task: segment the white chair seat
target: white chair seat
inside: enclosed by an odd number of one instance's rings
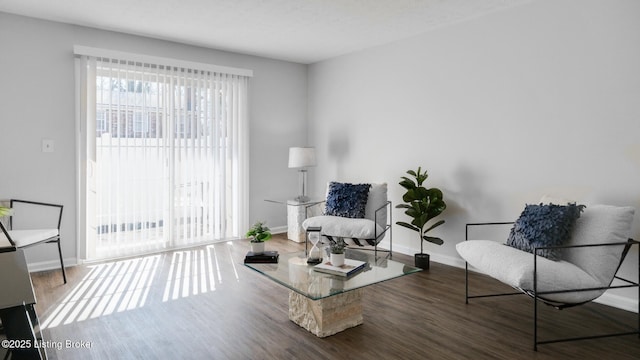
[[[459,254],[472,266],[478,270],[506,284],[518,289],[533,291],[533,254],[519,250],[495,241],[485,240],[469,240],[457,244],[456,248]],[[610,284],[602,283],[577,266],[566,261],[554,261],[538,256],[537,261],[537,291],[542,292],[584,288],[605,287]],[[544,295],[540,296],[545,299],[562,303],[579,303],[592,300],[603,294],[605,290],[597,290]]]
[[[54,244],[57,246],[59,261],[65,285],[67,282],[61,245],[60,226],[62,221],[63,205],[57,204],[15,199],[10,199],[10,204],[11,212],[7,227],[0,221],[0,247],[22,248],[38,244]],[[40,226],[43,228],[35,229],[29,229],[27,228]]]
[[[18,248],[24,247],[53,238],[59,235],[59,229],[35,229],[33,230],[12,230],[8,231],[10,237],[15,243]]]
[[[358,219],[335,216],[318,216],[307,219],[303,222],[303,228],[306,229],[310,227],[322,227],[322,234],[332,236],[348,238],[367,239],[374,239],[377,234],[381,234],[384,229],[372,220],[365,218],[358,218]]]

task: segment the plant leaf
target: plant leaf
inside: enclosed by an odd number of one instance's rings
[[[421,229],[414,226],[408,223],[404,222],[396,222],[396,224],[412,230],[418,232],[422,231],[421,230]]]
[[[441,220],[430,226],[430,227],[423,231],[423,233],[426,233],[439,226],[446,222],[444,221],[446,220]]]
[[[411,208],[411,206],[407,204],[398,204],[394,207],[397,208]]]
[[[445,242],[442,239],[437,237],[423,236],[423,240],[439,245],[441,245]]]

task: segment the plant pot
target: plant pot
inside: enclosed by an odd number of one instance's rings
[[[265,243],[263,242],[251,242],[251,251],[255,254],[260,254],[264,253],[265,247]]]
[[[333,266],[339,267],[343,265],[344,265],[345,259],[345,255],[344,253],[340,254],[336,254],[332,253],[330,255],[330,261]]]
[[[430,256],[429,254],[421,253],[416,253],[418,254],[414,254],[414,258],[415,266],[424,270],[425,270],[429,269],[430,263]]]

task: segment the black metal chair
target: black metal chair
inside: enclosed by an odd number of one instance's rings
[[[585,210],[585,214],[578,221],[571,237],[566,244],[558,246],[542,246],[534,248],[532,254],[492,240],[469,240],[469,230],[476,227],[513,225],[513,222],[470,223],[466,225],[464,242],[457,244],[457,251],[465,261],[465,302],[470,303],[468,299],[528,294],[533,300],[533,348],[537,351],[537,345],[569,341],[628,335],[640,335],[640,303],[637,318],[637,328],[629,331],[589,336],[552,339],[543,341],[538,340],[538,301],[558,309],[564,309],[588,303],[596,299],[609,289],[638,288],[640,298],[640,277],[634,281],[618,276],[618,271],[631,247],[640,243],[623,235],[629,233],[634,211],[627,208],[604,206],[594,206]],[[514,288],[519,292],[491,294],[469,295],[469,264],[479,271]],[[564,251],[563,260],[555,262],[539,255],[547,249],[556,249]],[[637,261],[640,265],[640,250]],[[614,279],[618,284],[614,285]]]
[[[12,245],[19,249],[26,248],[46,243],[56,243],[58,248],[58,252],[64,283],[67,283],[66,275],[60,241],[60,228],[62,217],[63,205],[31,201],[12,199],[10,205],[12,212],[9,216],[8,228],[0,221],[0,229]],[[51,217],[50,222],[44,226],[41,225],[41,217]],[[37,217],[37,221],[24,221],[27,219]],[[18,220],[21,224],[14,226]]]

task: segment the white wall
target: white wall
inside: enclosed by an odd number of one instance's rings
[[[0,199],[19,198],[61,203],[65,206],[62,230],[63,252],[69,264],[74,264],[76,253],[76,223],[75,114],[73,45],[82,45],[254,70],[254,76],[250,81],[250,170],[250,221],[263,220],[276,227],[286,224],[286,209],[267,203],[263,199],[274,197],[286,198],[297,185],[296,173],[287,168],[288,147],[306,144],[307,82],[307,66],[298,64],[201,48],[175,43],[0,13],[0,148],[2,163],[0,174]],[[27,258],[32,268],[41,268],[56,264],[55,246],[41,246],[27,250]],[[45,138],[55,140],[55,153],[41,153],[41,141]]]
[[[448,207],[442,218],[447,222],[434,233],[445,239],[444,246],[427,245],[427,250],[436,261],[462,265],[454,244],[464,240],[464,224],[473,221],[508,221],[516,219],[526,203],[536,203],[544,193],[581,201],[634,206],[638,210],[632,236],[640,238],[640,2],[631,0],[601,1],[563,0],[559,1],[538,1],[439,29],[417,37],[314,64],[309,69],[309,141],[319,149],[319,165],[313,173],[316,192],[321,193],[324,182],[333,179],[348,181],[387,181],[390,185],[390,196],[395,205],[401,201],[402,189],[397,183],[406,170],[424,166],[430,175],[426,185],[442,188]],[[416,234],[395,225],[394,230],[394,248],[411,254],[420,250]],[[637,249],[625,264],[624,273],[637,274]],[[623,293],[622,302],[637,309],[636,291]],[[404,217],[400,210],[393,210],[394,222]]]

